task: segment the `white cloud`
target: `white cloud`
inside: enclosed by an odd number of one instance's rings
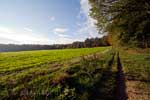
[[[58,36],[61,37],[65,37],[65,38],[70,36],[64,33],[68,31],[68,29],[64,28],[55,28],[54,30],[53,28],[53,33]]]
[[[61,34],[57,34],[56,32],[56,35],[60,37],[69,38],[70,36],[71,35]]]
[[[25,27],[24,30],[31,32],[33,31],[31,28]]]
[[[75,41],[76,41],[76,40],[68,38],[62,37],[61,37],[56,40],[55,41],[56,44],[66,44],[71,43]]]
[[[11,39],[0,37],[0,44],[9,44],[10,43],[19,44],[19,42]]]
[[[41,35],[38,33],[36,34],[28,30],[27,32],[27,30],[23,30],[22,28],[22,30],[9,28],[5,27],[0,27],[0,39],[1,37],[0,43],[7,43],[22,44],[49,44],[53,41],[51,41],[45,36]]]
[[[0,27],[0,33],[14,33],[14,31],[12,29],[4,27]]]
[[[59,34],[67,32],[69,30],[65,28],[56,28],[52,31],[55,33],[61,33]]]
[[[96,20],[92,19],[94,18],[91,18],[89,14],[90,14],[90,11],[91,7],[88,1],[89,0],[80,0],[80,6],[81,6],[79,14],[77,17],[77,18],[81,18],[83,14],[85,16],[86,20],[87,21],[80,23],[82,22],[79,22],[76,24],[80,26],[80,29],[78,31],[79,34],[88,34],[90,38],[91,37],[98,37],[101,35],[99,35],[95,24],[96,22]]]
[[[49,16],[50,21],[55,21],[56,17],[55,19],[55,16]]]

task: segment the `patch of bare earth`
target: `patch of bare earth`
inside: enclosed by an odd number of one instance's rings
[[[128,100],[150,100],[150,84],[148,83],[143,82],[139,81],[130,81],[132,80],[128,81],[130,80],[126,81],[127,91],[128,96]]]

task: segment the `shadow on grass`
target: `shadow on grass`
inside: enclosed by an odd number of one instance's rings
[[[115,54],[113,54],[111,59],[109,60],[106,68],[103,72],[102,76],[101,77],[94,85],[95,88],[91,91],[90,90],[91,94],[89,98],[89,100],[113,100],[114,96],[114,89],[113,91],[114,87],[115,80],[114,78],[116,74],[115,72],[112,72],[112,67],[114,60],[114,58]]]
[[[117,68],[118,72],[117,70],[116,83],[115,96],[115,100],[127,100],[128,98],[126,91],[125,78],[125,76],[123,72],[122,67],[121,61],[119,56],[119,52],[117,55]]]

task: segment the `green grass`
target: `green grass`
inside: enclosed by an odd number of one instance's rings
[[[97,82],[102,73],[101,72],[102,69],[106,69],[105,68],[104,66],[107,61],[105,60],[109,57],[108,56],[100,57],[102,59],[93,58],[89,60],[87,58],[89,57],[83,59],[79,58],[79,57],[92,54],[95,53],[102,53],[108,51],[109,47],[102,47],[98,48],[93,48],[75,49],[53,50],[32,51],[18,52],[14,52],[0,53],[0,95],[1,99],[9,99],[13,98],[15,100],[21,98],[26,98],[31,99],[35,98],[37,99],[49,97],[49,99],[56,100],[60,99],[61,100],[67,100],[67,98],[71,98],[69,100],[73,99],[74,97],[81,96],[78,94],[79,90],[79,86],[82,91],[82,94],[90,90],[87,89],[92,89],[93,85]],[[101,69],[100,72],[94,74],[94,72],[99,69]],[[66,80],[71,80],[71,83],[69,82]],[[78,59],[77,61],[74,59]],[[76,83],[74,84],[70,84],[72,83]]]
[[[129,91],[128,93],[129,99],[134,100],[140,99],[144,100],[148,100],[149,98],[150,90],[149,92],[150,82],[150,51],[149,49],[143,50],[142,49],[138,50],[134,50],[130,49],[132,50],[124,50],[122,51],[121,49],[120,55],[123,66],[123,70],[125,74],[126,80],[127,91]],[[133,91],[135,92],[132,92]]]
[[[110,100],[114,99],[115,95],[116,84],[117,60],[117,56],[114,56],[113,62],[111,63],[113,56],[116,51],[111,49],[111,47],[100,47],[98,48],[71,49],[53,50],[30,51],[20,52],[8,52],[0,53],[0,100],[2,99],[21,100],[19,99],[31,100],[35,99],[37,100],[41,100],[45,99],[50,100],[105,100]],[[135,82],[138,81],[138,85],[134,88],[140,88],[143,86],[144,89],[149,87],[150,60],[149,62],[150,57],[149,53],[139,52],[141,53],[133,52],[129,52],[124,50],[120,50],[120,56],[123,68],[123,71],[127,80],[131,80]]]
[[[12,72],[19,71],[24,69],[31,68],[36,66],[40,66],[42,65],[43,67],[43,64],[47,64],[58,61],[70,59],[72,58],[81,56],[86,55],[88,54],[97,52],[106,50],[107,49],[111,47],[102,47],[100,48],[91,48],[77,49],[73,49],[57,50],[49,50],[33,51],[17,52],[1,53],[0,54],[0,74],[8,72]]]
[[[150,78],[150,54],[145,52],[146,53],[132,52],[122,51],[121,54],[120,58],[121,56],[121,58],[124,70],[125,73],[128,79],[140,81],[140,80],[143,81],[141,80],[146,81],[150,81],[149,76]]]

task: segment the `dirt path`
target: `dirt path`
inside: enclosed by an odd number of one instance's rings
[[[123,72],[122,67],[121,61],[119,56],[119,52],[117,55],[117,69],[116,82],[115,98],[115,100],[127,100],[128,98],[126,91],[125,78],[125,76]]]

